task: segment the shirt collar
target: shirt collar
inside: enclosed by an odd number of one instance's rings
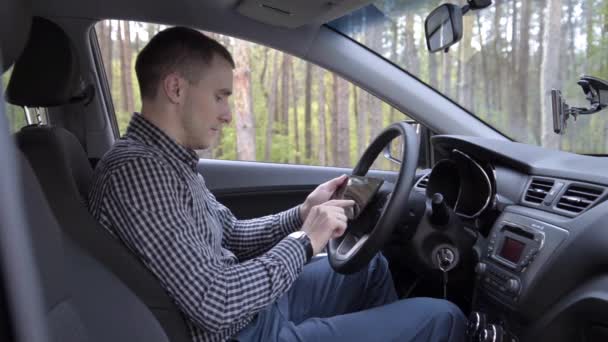
[[[140,114],[138,113],[134,113],[128,126],[125,137],[139,141],[149,146],[156,148],[164,154],[171,158],[176,159],[186,164],[195,171],[199,158],[196,152],[192,149],[183,146],[179,144],[159,128]]]

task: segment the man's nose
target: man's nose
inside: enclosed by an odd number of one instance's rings
[[[226,109],[228,110],[222,111],[224,112],[220,115],[220,119],[223,123],[227,124],[231,123],[232,119],[232,112],[230,108]]]

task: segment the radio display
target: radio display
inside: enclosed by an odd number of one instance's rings
[[[517,240],[506,237],[502,246],[499,256],[507,260],[516,264],[519,262],[522,253],[524,249],[525,245],[524,243]]]

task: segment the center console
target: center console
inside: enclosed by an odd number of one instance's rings
[[[536,277],[540,273],[552,254],[568,235],[566,230],[544,222],[509,212],[505,212],[501,215],[492,228],[488,237],[484,244],[480,246],[480,260],[475,269],[477,276],[474,302],[469,324],[469,335],[472,341],[489,342],[497,341],[514,342],[519,341],[523,324],[517,313],[521,307],[530,301],[528,295]]]

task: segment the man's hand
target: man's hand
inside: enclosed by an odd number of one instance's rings
[[[313,247],[313,255],[315,255],[323,250],[330,239],[339,237],[343,234],[347,227],[347,218],[344,212],[344,208],[353,206],[355,203],[351,200],[331,200],[319,205],[313,206],[310,211],[303,225],[302,229],[310,239]]]
[[[300,216],[303,222],[306,221],[310,211],[314,206],[320,205],[330,200],[331,196],[333,195],[337,188],[347,181],[348,177],[346,175],[342,175],[338,177],[321,184],[312,192],[309,194],[304,202],[300,207]]]

